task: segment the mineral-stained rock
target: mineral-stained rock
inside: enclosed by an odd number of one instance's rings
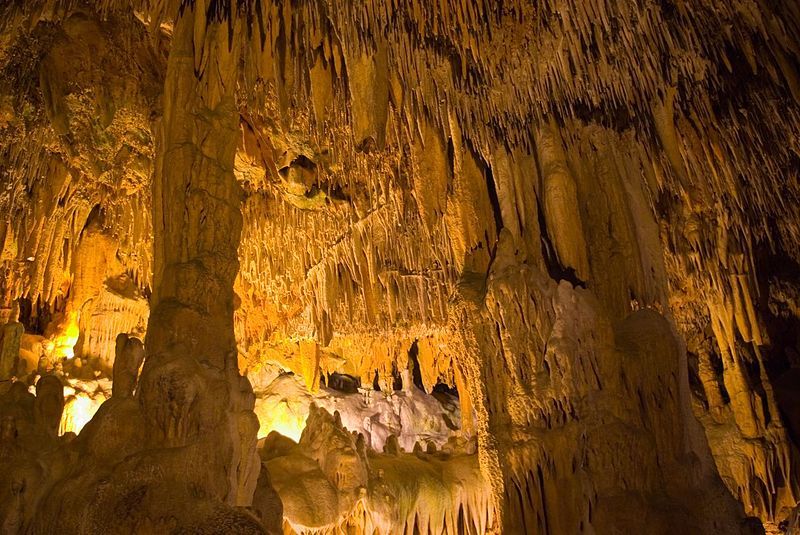
[[[48,433],[54,436],[57,434],[64,406],[64,399],[63,386],[61,380],[55,376],[49,375],[40,378],[36,384],[36,400],[34,404],[34,420],[39,427]]]
[[[17,322],[10,322],[3,325],[0,331],[0,379],[9,380],[12,376],[16,376],[18,371],[21,338],[24,331],[23,325]]]
[[[116,354],[114,362],[113,385],[114,383],[114,395],[120,398],[132,397],[135,388],[140,367],[144,359],[144,348],[140,340],[130,337],[124,333],[120,333],[116,340]]]
[[[792,531],[798,524],[800,413],[797,379],[800,375],[800,14],[794,2],[554,0],[369,0],[346,2],[197,0],[72,2],[35,0],[0,4],[0,531],[11,533],[252,532],[316,533],[551,533]]]

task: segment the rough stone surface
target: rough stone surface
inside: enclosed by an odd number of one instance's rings
[[[800,523],[797,446],[800,442],[800,159],[800,13],[794,3],[732,0],[618,2],[613,0],[424,0],[339,2],[219,0],[70,2],[35,0],[0,4],[0,463],[0,531],[12,533],[172,532],[397,533],[700,533],[793,532]]]

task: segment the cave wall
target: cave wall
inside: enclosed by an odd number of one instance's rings
[[[190,352],[217,365],[238,344],[240,369],[253,371],[266,360],[281,362],[316,387],[322,370],[342,371],[388,387],[415,339],[427,342],[422,375],[458,386],[463,414],[474,414],[482,474],[490,486],[495,517],[509,533],[623,529],[665,532],[678,522],[699,532],[739,530],[739,516],[755,516],[771,531],[791,517],[798,495],[791,380],[798,341],[785,333],[797,326],[797,272],[772,266],[798,263],[798,25],[800,14],[792,3],[710,0],[702,3],[662,2],[408,2],[393,3],[198,2],[185,73],[170,76],[167,56],[177,52],[176,3],[11,3],[3,28],[0,145],[4,189],[1,195],[2,303],[8,316],[16,299],[50,304],[59,311],[50,336],[57,338],[111,295],[125,303],[99,320],[109,332],[81,328],[84,339],[103,339],[103,349],[84,342],[77,351],[108,363],[116,335],[146,323],[142,299],[150,298],[149,354],[157,355],[174,334],[164,300],[203,309]],[[181,115],[195,91],[211,101],[191,120]],[[204,27],[236,37],[214,49]],[[200,89],[180,85],[194,76]]]

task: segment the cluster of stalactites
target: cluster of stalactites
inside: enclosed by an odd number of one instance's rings
[[[149,185],[153,148],[148,109],[158,80],[158,51],[144,46],[144,30],[128,16],[104,22],[83,13],[70,3],[60,3],[54,13],[44,5],[10,3],[5,7],[4,34],[8,37],[0,47],[0,66],[3,82],[0,86],[0,158],[3,188],[0,194],[0,260],[7,275],[5,300],[27,297],[33,302],[51,303],[67,294],[76,268],[81,241],[89,231],[101,232],[116,243],[115,260],[141,290],[150,284],[152,256]],[[109,37],[111,28],[126,37],[117,41]],[[60,19],[60,26],[47,22]]]
[[[195,2],[198,21],[243,16],[248,20],[243,87],[267,87],[285,121],[308,99],[310,124],[321,142],[345,114],[352,128],[351,148],[365,150],[398,141],[412,144],[416,138],[427,153],[451,145],[470,147],[481,169],[486,164],[496,173],[498,138],[507,146],[534,155],[543,141],[530,125],[548,116],[594,118],[615,128],[634,127],[654,169],[647,189],[654,207],[660,195],[688,200],[695,215],[679,217],[670,241],[684,269],[709,274],[712,284],[733,301],[725,242],[745,249],[744,268],[754,242],[779,240],[787,249],[798,240],[796,205],[783,196],[774,204],[768,184],[782,178],[793,151],[798,108],[781,106],[784,96],[797,94],[797,78],[792,61],[797,16],[790,7],[774,7],[772,12],[757,9],[748,2],[712,2],[708,5],[636,5],[597,0],[587,3],[551,0],[534,6],[521,2],[463,2],[452,0],[433,5],[418,1],[390,3],[373,1],[331,9],[325,3]],[[393,310],[382,318],[371,304],[377,292],[394,303],[393,295],[415,294],[419,281],[387,275],[379,282],[374,265],[388,260],[372,246],[359,247],[359,242],[378,242],[375,230],[393,231],[397,222],[383,219],[376,227],[366,217],[381,218],[380,207],[399,201],[377,191],[357,218],[348,217],[346,227],[351,234],[327,261],[312,251],[301,263],[313,295],[348,294],[349,278],[358,288],[364,310],[354,315],[349,304],[347,318],[377,324],[397,318]],[[446,168],[422,168],[411,174],[422,223],[431,231],[430,219],[442,213],[438,193],[425,188],[426,172],[447,172]],[[154,28],[175,16],[181,2],[143,2],[137,9]],[[342,317],[325,298],[311,308],[322,340],[336,330],[330,317]],[[473,236],[437,233],[457,246],[441,263],[461,267],[460,245],[474,246]],[[577,249],[560,251],[584,281],[587,261],[577,240]],[[723,222],[726,241],[696,221],[699,216]],[[68,2],[40,2],[41,12],[69,12]],[[436,299],[422,307],[422,316],[442,316]],[[96,7],[105,15],[123,7],[109,0]],[[725,105],[708,95],[734,93]],[[745,90],[732,86],[732,76],[746,79]],[[576,151],[578,140],[565,140],[566,153]],[[776,230],[761,224],[771,217],[778,222]],[[754,81],[763,71],[770,83]],[[405,310],[402,297],[397,310]]]
[[[668,275],[672,291],[687,295],[670,303],[683,330],[703,330],[709,320],[726,366],[725,382],[734,395],[735,422],[742,435],[780,453],[733,477],[747,503],[754,474],[768,487],[786,475],[785,434],[759,412],[759,401],[743,379],[735,340],[761,344],[766,340],[753,306],[757,299],[755,248],[762,245],[799,259],[797,141],[800,137],[796,37],[800,16],[792,3],[763,6],[746,0],[681,3],[546,0],[542,2],[369,1],[335,6],[322,2],[194,2],[199,30],[212,18],[246,17],[249,27],[243,74],[244,99],[256,120],[267,116],[281,135],[306,127],[311,132],[308,152],[272,145],[263,156],[264,180],[278,185],[246,200],[241,282],[247,298],[278,302],[269,326],[303,327],[325,344],[338,332],[403,323],[441,323],[446,317],[447,299],[464,280],[479,294],[497,244],[507,232],[530,264],[568,272],[575,285],[586,284],[620,317],[639,306],[664,306],[663,281]],[[154,30],[175,16],[180,2],[141,2],[141,12]],[[656,230],[667,252],[665,271],[649,237]],[[59,231],[45,231],[44,251],[59,250]],[[538,419],[525,408],[511,407],[518,422]],[[197,31],[195,48],[203,59],[203,31]],[[106,0],[97,7],[106,14],[120,3]],[[56,284],[46,277],[31,284],[45,289]],[[776,196],[773,185],[785,184],[784,194]],[[371,166],[383,156],[389,168]],[[765,405],[778,414],[766,391]],[[570,412],[566,402],[553,413]],[[346,142],[330,141],[345,132]],[[472,383],[480,382],[476,364]],[[293,156],[280,164],[282,152]]]
[[[674,214],[668,242],[690,268],[733,300],[737,290],[725,281],[714,281],[732,272],[726,247],[744,249],[746,269],[755,241],[778,242],[797,256],[797,206],[781,198],[774,204],[770,184],[783,180],[791,164],[798,123],[797,107],[781,104],[796,93],[796,77],[790,58],[796,53],[791,37],[797,19],[789,7],[761,13],[746,2],[719,3],[709,6],[641,6],[598,1],[587,3],[546,2],[534,8],[505,2],[502,9],[478,3],[444,2],[431,6],[421,2],[401,2],[391,11],[383,1],[328,11],[324,4],[261,4],[254,39],[246,61],[245,76],[273,88],[279,114],[291,122],[293,109],[310,99],[311,126],[321,133],[339,123],[339,109],[348,108],[354,148],[380,147],[394,140],[419,141],[428,155],[437,153],[437,144],[471,147],[479,163],[497,171],[497,144],[521,148],[529,154],[541,153],[545,139],[530,127],[531,122],[548,123],[543,117],[594,119],[613,128],[638,132],[628,140],[641,147],[642,169],[646,179],[645,194],[655,214],[659,203],[685,201],[694,214]],[[427,172],[447,173],[446,167],[418,168],[412,174],[414,193],[424,223],[437,214],[436,191],[429,191]],[[559,250],[583,280],[587,262],[578,236],[571,240],[575,251]],[[565,153],[585,152],[585,141],[565,133]],[[339,276],[328,268],[324,284],[316,284],[317,294],[325,292]],[[705,219],[720,221],[727,240],[701,222]],[[449,239],[456,245],[465,240],[450,232]],[[733,78],[746,80],[743,88],[733,87]],[[777,229],[766,228],[769,218],[778,221]],[[726,104],[713,95],[731,94]],[[579,169],[581,161],[572,160],[571,169]],[[762,71],[770,82],[756,80]]]

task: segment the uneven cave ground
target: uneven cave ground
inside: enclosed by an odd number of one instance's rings
[[[358,0],[9,0],[0,3],[0,534],[195,534],[372,535],[693,533],[800,534],[798,451],[800,432],[800,11],[795,3],[751,0],[539,0]]]

